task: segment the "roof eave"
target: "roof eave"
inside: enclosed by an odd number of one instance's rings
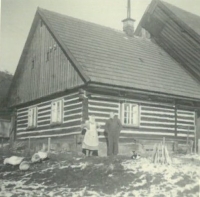
[[[133,88],[118,86],[107,84],[96,82],[92,82],[88,83],[87,87],[91,87],[92,88],[97,87],[101,88],[114,90],[121,91],[126,91],[132,93],[145,94],[151,96],[156,96],[165,98],[174,99],[180,99],[188,101],[191,101],[200,102],[200,98],[194,98],[185,96],[181,96],[173,94],[157,92],[154,91],[144,90]]]

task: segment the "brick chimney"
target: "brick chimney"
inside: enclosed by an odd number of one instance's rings
[[[134,34],[134,24],[135,20],[131,18],[131,5],[130,0],[127,0],[127,18],[123,20],[122,19],[123,25],[123,30],[127,35],[128,36],[132,37]]]

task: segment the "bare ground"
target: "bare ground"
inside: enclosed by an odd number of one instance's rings
[[[154,165],[148,158],[142,158],[139,160],[134,161],[127,157],[123,156],[119,156],[115,158],[99,157],[92,157],[86,158],[81,156],[64,153],[57,154],[53,152],[50,156],[50,160],[38,164],[32,165],[30,170],[26,172],[22,172],[17,168],[19,167],[13,168],[9,166],[2,165],[3,161],[3,157],[0,158],[0,180],[1,184],[0,196],[4,197],[9,196],[68,196],[74,197],[89,196],[125,196],[148,197],[152,196],[159,197],[192,196],[197,197],[199,193],[200,167],[200,157],[192,155],[193,156],[173,156],[173,164],[170,166]]]

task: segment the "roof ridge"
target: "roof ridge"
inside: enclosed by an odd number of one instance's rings
[[[98,26],[102,28],[108,29],[119,33],[123,34],[125,33],[121,30],[113,28],[99,24],[92,22],[84,20],[77,18],[64,14],[59,13],[55,11],[48,10],[40,7],[38,7],[38,10],[42,11],[46,11],[51,13],[56,14],[63,17],[67,17],[73,20],[79,21],[79,22],[93,25]]]

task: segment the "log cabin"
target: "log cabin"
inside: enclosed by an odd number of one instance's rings
[[[144,36],[151,37],[151,39],[163,49],[172,57],[178,62],[200,82],[200,11],[198,16],[196,15],[181,9],[175,6],[160,0],[153,0],[148,7],[139,24],[134,35],[143,37]],[[197,139],[200,139],[200,114],[197,112],[197,126],[196,131]]]
[[[50,138],[60,143],[70,141],[75,148],[81,133],[81,124],[91,115],[95,115],[97,121],[101,126],[99,138],[104,151],[106,138],[104,131],[105,122],[109,117],[111,111],[115,112],[121,120],[123,127],[120,137],[120,144],[133,144],[137,141],[146,143],[164,138],[170,143],[177,141],[185,142],[187,137],[193,139],[196,131],[196,114],[200,100],[200,85],[197,79],[156,43],[149,38],[142,38],[134,35],[134,21],[129,14],[123,22],[123,31],[113,29],[43,9],[38,8],[13,79],[8,98],[10,108],[16,111],[16,140],[46,140]]]

